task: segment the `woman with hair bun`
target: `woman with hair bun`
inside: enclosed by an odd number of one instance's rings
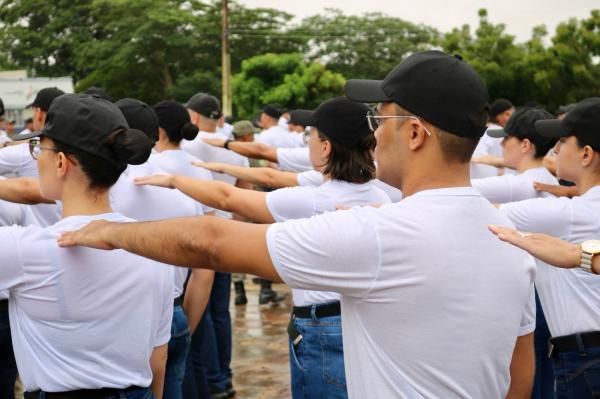
[[[109,101],[86,94],[67,94],[55,99],[49,110],[44,130],[28,135],[31,155],[38,162],[40,190],[43,196],[51,200],[63,202],[62,220],[51,226],[0,227],[0,251],[2,255],[0,290],[9,290],[9,310],[13,342],[19,374],[26,390],[25,398],[124,398],[131,399],[161,397],[167,345],[169,340],[173,310],[173,268],[121,251],[110,253],[85,248],[67,249],[59,248],[56,241],[61,232],[80,227],[99,219],[125,222],[133,220],[112,211],[109,200],[109,191],[129,165],[143,164],[149,158],[153,143],[142,131],[130,129],[120,110]]]

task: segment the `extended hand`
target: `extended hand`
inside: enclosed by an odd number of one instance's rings
[[[97,220],[90,223],[81,229],[76,231],[65,232],[58,238],[58,245],[61,247],[69,247],[78,245],[93,248],[107,250],[115,249],[116,247],[112,245],[109,239],[112,235],[110,230],[118,223],[109,222],[105,220]]]
[[[134,183],[137,185],[150,185],[167,188],[171,188],[171,189],[175,188],[173,184],[173,175],[152,175],[154,176],[140,177],[134,179]]]
[[[220,173],[224,173],[224,169],[226,166],[225,164],[216,162],[204,162],[192,161],[192,165],[199,167],[201,167],[214,172]]]
[[[560,239],[543,234],[535,233],[524,233],[512,228],[493,226],[489,226],[490,231],[497,235],[501,240],[509,243],[527,251],[533,256],[549,264],[563,268],[573,268],[578,266],[581,260],[581,249],[579,245],[569,243]]]
[[[533,185],[534,189],[538,191],[546,192],[558,197],[571,197],[579,195],[578,191],[576,186],[570,186],[554,185],[537,182],[534,182]]]
[[[223,148],[225,144],[225,140],[220,139],[208,138],[203,138],[203,141],[208,144],[216,147],[220,147]]]

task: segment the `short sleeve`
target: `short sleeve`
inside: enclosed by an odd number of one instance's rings
[[[529,297],[525,306],[519,329],[518,336],[523,336],[533,332],[536,326],[536,313],[535,294],[535,290],[533,281],[530,286],[530,292]],[[532,258],[530,262],[534,262]]]
[[[283,188],[267,193],[266,198],[266,205],[273,218],[277,222],[281,222],[292,219],[308,218],[315,215],[317,211],[313,189],[310,187],[293,187],[289,188]]]
[[[278,273],[286,284],[293,288],[309,290],[337,292],[344,295],[361,298],[369,293],[377,277],[381,261],[379,242],[374,224],[367,210],[355,208],[351,210],[327,213],[309,219],[295,220],[271,225],[267,232],[267,243],[269,254]]]
[[[8,290],[20,284],[24,281],[24,277],[25,273],[20,254],[19,247],[18,232],[23,229],[20,227],[12,226],[10,227],[0,227],[0,254],[2,254],[2,262],[0,262],[0,290]]]
[[[517,229],[526,232],[533,232],[542,233],[564,238],[568,237],[571,224],[572,214],[572,210],[568,199],[564,198],[538,198],[504,204],[499,207],[500,212],[511,220]]]
[[[12,174],[16,172],[14,171],[19,168],[23,165],[24,161],[22,156],[20,156],[22,152],[19,145],[12,146],[6,147],[0,150],[0,175]]]
[[[159,321],[157,330],[152,347],[156,347],[164,345],[168,343],[171,337],[171,330],[173,315],[174,289],[173,291],[174,271],[174,266],[162,265],[158,266],[165,268],[164,272],[165,276],[163,286],[162,305],[160,309]]]
[[[304,187],[308,186],[311,187],[315,187],[319,186],[324,183],[324,179],[323,174],[317,171],[312,170],[304,172],[297,174],[297,180],[298,186]]]
[[[504,175],[502,176],[496,176],[479,179],[473,179],[471,182],[473,187],[484,197],[489,201],[493,203],[504,203],[514,201],[513,193],[514,175]]]

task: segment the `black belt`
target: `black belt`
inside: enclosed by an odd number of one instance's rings
[[[183,304],[183,295],[180,296],[174,299],[174,307],[177,306],[182,306]]]
[[[123,389],[107,388],[84,390],[79,390],[56,393],[51,393],[45,392],[44,395],[46,399],[104,399],[113,396],[117,399],[123,393],[132,393],[138,390],[145,390],[148,388],[132,387]],[[35,391],[33,392],[24,392],[24,399],[39,399],[40,395],[43,391]]]
[[[8,311],[8,299],[4,299],[6,300],[0,300],[0,311],[4,311],[2,312]]]
[[[321,305],[316,305],[314,313],[317,318],[337,316],[341,315],[341,311],[340,302],[334,302]],[[312,310],[314,305],[308,305],[310,306],[296,307],[293,308],[293,316],[299,318],[312,318]]]
[[[551,357],[561,352],[568,351],[575,351],[589,348],[600,347],[600,331],[595,331],[591,332],[587,332],[583,333],[557,337],[550,339],[549,348],[549,356]],[[577,342],[580,341],[581,345]]]

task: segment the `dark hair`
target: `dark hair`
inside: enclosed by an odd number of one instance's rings
[[[331,151],[324,169],[322,173],[330,175],[332,179],[354,183],[365,183],[375,178],[376,169],[374,162],[373,154],[376,144],[376,140],[373,133],[363,137],[352,147],[342,144],[330,139],[323,132],[318,131],[319,137],[323,141],[328,140],[331,144]]]
[[[443,131],[442,129],[435,128],[438,140],[444,159],[450,162],[457,162],[462,164],[469,163],[476,148],[479,142],[480,138],[463,137]]]
[[[153,142],[142,131],[134,129],[122,129],[116,131],[108,137],[105,144],[112,150],[115,159],[111,161],[104,158],[81,150],[72,146],[53,139],[55,149],[60,152],[73,156],[77,161],[90,182],[89,189],[105,190],[114,185],[126,168],[128,164],[135,165],[144,163],[148,158],[151,152],[153,146]]]
[[[548,153],[555,145],[558,140],[558,138],[545,137],[538,134],[533,135],[525,137],[526,136],[512,135],[512,136],[522,141],[527,138],[533,145],[534,147],[534,157],[539,159],[545,157]]]
[[[186,108],[179,103],[170,100],[166,100],[158,103],[154,106],[154,110],[158,118],[159,126],[164,129],[170,142],[178,144],[184,139],[187,140],[194,140],[197,136],[199,130],[197,126],[191,123],[189,114]]]
[[[177,132],[172,129],[165,129],[170,142],[178,144],[184,139],[189,141],[190,140],[194,140],[197,136],[199,132],[198,127],[190,122],[186,122]]]

